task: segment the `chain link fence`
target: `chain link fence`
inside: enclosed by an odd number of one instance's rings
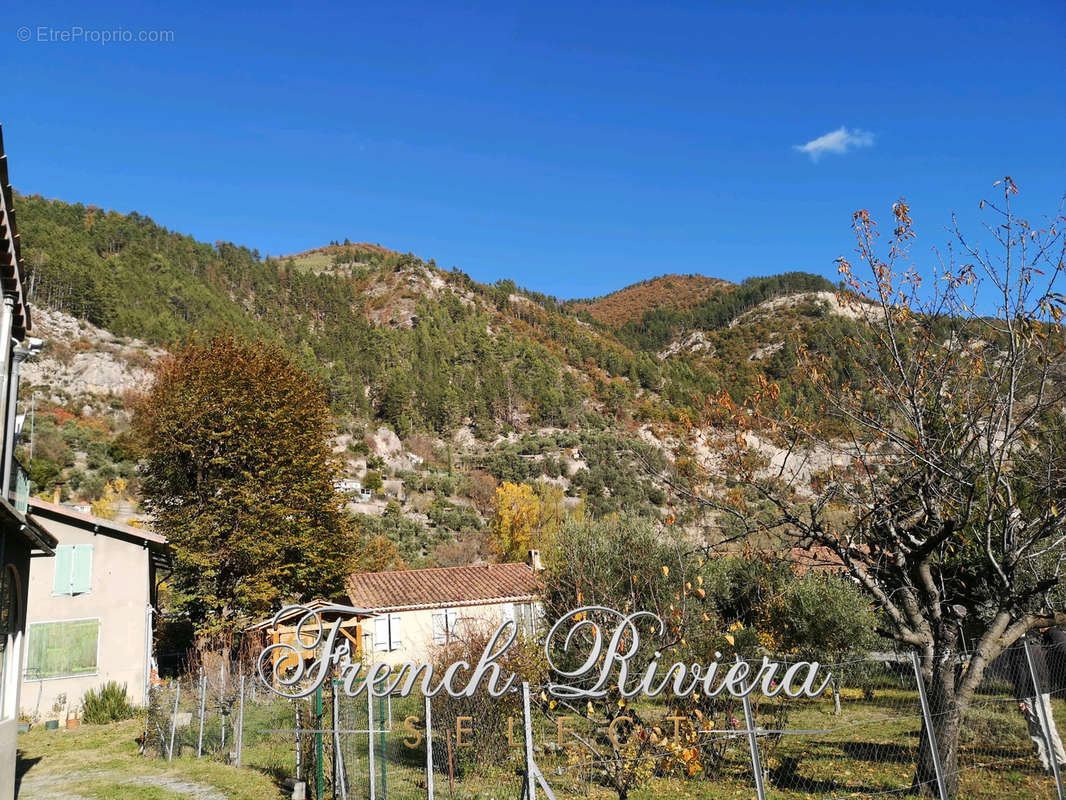
[[[528,794],[529,771],[533,772],[534,793],[549,798],[767,797],[772,798],[939,797],[941,789],[935,776],[916,787],[915,774],[937,713],[924,703],[915,662],[908,655],[888,654],[822,666],[835,679],[818,698],[704,696],[560,701],[543,687],[531,686],[528,718],[518,689],[497,700],[481,694],[459,700],[442,694],[428,701],[417,691],[406,697],[349,697],[336,682],[327,682],[309,698],[295,701],[282,698],[245,675],[205,669],[153,687],[145,725],[145,750],[161,759],[212,758],[266,771],[282,785],[303,781],[307,797],[324,799],[521,798]],[[1066,681],[1045,669],[1040,646],[1017,647],[989,666],[960,725],[957,758],[942,768],[939,778],[961,798],[1060,798],[1058,763],[1066,761],[1058,731],[1066,721]]]

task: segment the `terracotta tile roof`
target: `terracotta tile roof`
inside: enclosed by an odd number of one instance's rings
[[[352,574],[347,581],[348,596],[354,606],[379,612],[391,611],[405,608],[474,605],[509,599],[529,599],[536,595],[540,587],[538,579],[530,566],[524,563],[508,563],[471,566]]]

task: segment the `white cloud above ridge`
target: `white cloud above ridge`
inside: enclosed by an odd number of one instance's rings
[[[816,162],[826,153],[843,155],[850,150],[873,146],[875,134],[856,128],[850,130],[843,126],[837,129],[829,132],[802,145],[794,145],[793,149],[808,154],[812,162]]]

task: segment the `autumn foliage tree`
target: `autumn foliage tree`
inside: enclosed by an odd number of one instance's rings
[[[493,549],[501,561],[524,561],[532,549],[540,550],[545,557],[551,552],[557,532],[566,515],[563,506],[562,490],[551,484],[541,483],[535,486],[505,482],[496,489],[493,513],[490,522]]]
[[[174,550],[175,568],[171,583],[173,610],[188,615],[200,635],[238,630],[250,618],[266,614],[286,601],[340,597],[344,578],[366,558],[374,562],[392,558],[375,543],[361,542],[332,485],[337,470],[328,442],[332,422],[322,386],[288,360],[276,346],[224,337],[193,343],[159,363],[152,388],[135,406],[134,426],[145,449],[142,470],[144,499],[157,530],[168,538]]]

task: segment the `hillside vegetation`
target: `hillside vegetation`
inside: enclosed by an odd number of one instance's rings
[[[137,213],[123,214],[31,196],[18,197],[18,211],[34,304],[53,319],[81,318],[98,333],[68,342],[51,332],[46,353],[68,365],[85,349],[141,354],[150,361],[163,348],[222,332],[275,342],[327,387],[346,471],[362,479],[402,481],[406,495],[393,507],[352,505],[367,526],[396,540],[408,561],[458,562],[484,555],[492,488],[505,481],[553,483],[569,508],[576,503],[596,517],[616,510],[692,522],[673,490],[652,475],[689,456],[674,434],[698,414],[707,396],[725,390],[739,401],[764,379],[778,380],[799,412],[817,416],[820,400],[796,368],[799,349],[824,353],[845,380],[849,362],[838,345],[856,323],[834,306],[831,283],[806,272],[750,279],[738,285],[702,276],[669,275],[637,284],[598,300],[566,302],[522,289],[509,279],[482,285],[458,270],[441,270],[432,262],[372,244],[340,242],[288,257],[270,258],[238,244],[198,242]],[[39,493],[60,485],[63,497],[96,503],[105,512],[108,498],[135,504],[139,487],[129,439],[126,390],[89,397],[70,383],[51,387],[45,370],[36,373],[38,447],[29,466]],[[421,467],[404,460],[403,451],[415,447],[426,461]],[[385,451],[381,430],[404,443]]]
[[[595,321],[612,328],[618,328],[626,324],[639,321],[646,312],[659,309],[686,310],[703,302],[715,295],[729,291],[734,285],[727,281],[700,275],[688,275],[668,274],[639,282],[593,300],[574,300],[567,304],[569,308],[579,313],[584,312]]]

